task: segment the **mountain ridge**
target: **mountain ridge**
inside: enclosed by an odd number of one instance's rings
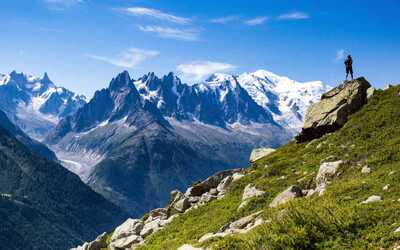
[[[74,112],[86,102],[86,98],[82,95],[78,95],[70,91],[65,88],[56,86],[50,79],[47,73],[44,73],[43,77],[37,77],[13,71],[9,74],[0,74],[0,109],[7,113],[11,121],[23,130],[27,134],[31,137],[38,140],[42,140],[49,130],[55,127],[56,123],[62,118],[68,116]]]

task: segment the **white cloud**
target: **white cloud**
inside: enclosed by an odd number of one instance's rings
[[[262,16],[258,17],[244,21],[245,24],[251,26],[260,25],[265,23],[268,19],[269,18],[265,16]]]
[[[310,17],[307,13],[301,12],[289,12],[291,13],[286,13],[281,15],[276,18],[279,20],[300,20],[309,19]]]
[[[198,82],[205,79],[206,78],[214,73],[228,72],[231,71],[237,67],[234,65],[225,63],[208,61],[195,61],[187,64],[182,64],[178,65],[177,69],[183,79],[188,80],[194,82]]]
[[[135,68],[140,64],[145,61],[151,58],[155,57],[159,55],[159,52],[154,50],[146,50],[135,48],[131,48],[121,53],[116,57],[113,58],[101,56],[87,54],[86,56],[93,59],[109,63],[119,67],[126,68],[131,68],[131,69]]]
[[[194,41],[198,40],[198,35],[199,35],[197,30],[180,29],[167,27],[155,26],[139,26],[139,29],[144,32],[154,33],[161,37],[174,39],[178,40],[189,41]]]
[[[340,50],[337,50],[335,59],[336,63],[338,61],[340,61],[344,59],[346,55],[346,51],[343,49],[338,49]]]
[[[124,13],[136,16],[145,16],[150,17],[164,21],[173,22],[173,23],[182,24],[188,24],[192,21],[189,18],[181,17],[166,13],[156,9],[145,8],[141,7],[132,7],[128,8],[125,8],[115,9],[121,11]]]
[[[84,2],[86,0],[43,0],[50,8],[58,10],[62,10]]]
[[[232,22],[237,20],[240,18],[237,16],[226,16],[224,17],[216,18],[211,20],[210,22],[212,23],[219,24],[224,24]]]

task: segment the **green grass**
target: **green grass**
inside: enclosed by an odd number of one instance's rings
[[[274,153],[256,162],[249,168],[246,176],[233,184],[224,199],[213,201],[197,210],[193,210],[179,217],[164,229],[145,239],[147,244],[139,249],[175,249],[185,243],[216,249],[371,249],[390,248],[400,240],[400,235],[392,233],[400,224],[400,160],[400,87],[394,87],[384,91],[378,91],[364,108],[352,116],[348,123],[338,131],[307,143],[299,144],[292,142],[283,146]],[[340,173],[328,187],[326,193],[320,197],[316,195],[311,198],[301,198],[272,210],[268,205],[276,195],[294,183],[305,189],[314,188],[314,179],[321,163],[325,159],[333,160],[340,159],[345,161],[339,171]],[[244,235],[214,239],[198,245],[198,239],[206,233],[218,231],[220,227],[229,222],[259,210],[264,210],[263,216],[269,222]],[[245,209],[237,211],[243,189],[249,183],[255,183],[258,188],[266,191],[266,196],[253,199]],[[382,202],[363,205],[359,203],[374,194],[382,196]],[[366,165],[372,168],[371,174],[361,174],[361,168]],[[387,184],[391,185],[388,192],[382,189]]]

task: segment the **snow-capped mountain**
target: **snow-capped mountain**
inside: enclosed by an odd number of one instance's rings
[[[172,117],[180,120],[199,121],[204,123],[223,127],[236,122],[247,124],[250,122],[269,123],[274,123],[271,113],[257,104],[241,86],[237,83],[236,78],[232,76],[228,79],[221,80],[216,76],[212,76],[207,82],[193,85],[184,84],[172,72],[162,78],[158,78],[154,73],[150,73],[134,82],[143,100],[153,103],[165,117]]]
[[[73,113],[86,102],[84,95],[78,95],[62,87],[58,87],[51,81],[46,72],[42,78],[13,71],[9,74],[0,74],[0,109],[6,112],[10,119],[26,133],[32,137],[39,140],[43,139],[44,135],[48,132],[63,118]]]
[[[301,120],[309,101],[318,99],[326,87],[320,82],[301,84],[265,71],[260,71],[250,74],[234,75],[216,74],[205,81],[194,85],[184,84],[173,72],[160,78],[151,72],[136,80],[131,79],[128,72],[123,72],[113,79],[107,88],[97,91],[90,101],[71,115],[61,120],[55,129],[46,140],[66,167],[77,174],[94,189],[110,200],[134,214],[139,214],[151,208],[163,205],[168,199],[170,190],[177,188],[183,189],[193,182],[209,175],[217,170],[247,165],[250,151],[256,147],[276,147],[290,140],[298,124],[292,124],[291,118],[297,122]]]

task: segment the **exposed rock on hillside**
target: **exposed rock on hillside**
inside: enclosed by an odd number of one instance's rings
[[[336,131],[340,128],[347,122],[348,116],[359,110],[367,101],[367,91],[371,86],[365,78],[361,77],[351,81],[347,81],[335,88],[322,95],[321,101],[310,106],[306,115],[303,127],[301,133],[296,138],[298,142],[308,141],[322,136],[327,133]]]
[[[241,234],[249,232],[249,231],[258,226],[265,222],[264,221],[261,216],[262,212],[263,211],[259,211],[257,212],[252,214],[245,217],[241,218],[222,227],[220,231],[216,233],[208,233],[203,236],[199,239],[199,242],[203,242],[216,237],[223,237],[228,236],[234,234]]]
[[[249,162],[250,161],[252,163],[274,152],[276,150],[272,148],[258,148],[256,149],[254,149],[251,153]]]
[[[301,188],[297,186],[290,186],[290,187],[281,193],[276,197],[275,197],[273,201],[271,202],[270,207],[276,207],[283,204],[288,202],[298,197],[304,196],[303,195]]]

